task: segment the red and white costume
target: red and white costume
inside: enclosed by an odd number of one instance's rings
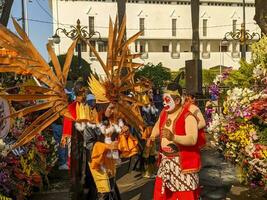
[[[197,200],[199,197],[199,183],[198,172],[201,166],[200,152],[199,141],[193,146],[186,146],[175,143],[173,143],[164,147],[163,148],[161,144],[159,162],[160,160],[159,169],[155,183],[154,194],[154,200]],[[182,136],[186,136],[186,124],[185,120],[188,115],[193,115],[188,111],[188,106],[184,106],[174,121],[169,125],[167,121],[168,117],[168,113],[163,108],[159,121],[159,130],[161,130],[167,126],[171,128],[174,135]],[[172,149],[168,147],[174,146],[179,150],[173,153]],[[160,140],[162,141],[162,135],[160,132]]]

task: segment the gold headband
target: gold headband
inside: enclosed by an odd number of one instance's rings
[[[181,97],[181,96],[178,91],[164,90],[163,92],[171,95],[175,95]]]

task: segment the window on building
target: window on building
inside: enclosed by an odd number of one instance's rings
[[[227,52],[228,50],[228,46],[226,45],[222,45],[220,46],[219,44],[219,52],[221,47],[221,52]]]
[[[145,52],[145,48],[144,45],[140,45],[140,53],[144,53]]]
[[[209,53],[208,48],[208,41],[204,40],[202,43],[202,52],[205,53]]]
[[[143,32],[141,35],[144,36],[145,24],[144,25],[145,21],[145,18],[139,18],[139,30]]]
[[[207,36],[207,19],[203,19],[203,36]]]
[[[236,33],[236,30],[237,20],[233,20],[233,25],[232,23],[233,28],[232,32],[235,33]]]
[[[87,44],[83,41],[81,41],[80,45],[81,43],[81,52],[87,52]],[[77,53],[78,51],[78,45],[77,43],[75,50]]]
[[[107,41],[101,41],[103,42],[99,42],[98,45],[98,51],[101,52],[107,52]]]
[[[95,31],[94,26],[94,17],[93,16],[89,16],[89,33],[94,32]]]
[[[177,19],[172,19],[172,36],[176,36],[176,31]]]
[[[162,45],[162,52],[169,52],[169,46],[164,45],[163,47]]]

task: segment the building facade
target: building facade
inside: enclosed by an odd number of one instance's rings
[[[149,63],[157,64],[162,61],[163,66],[169,68],[173,71],[177,71],[181,68],[185,66],[185,60],[192,59],[191,44],[192,33],[190,0],[128,0],[126,5],[127,27],[127,37],[134,35],[137,31],[144,30],[143,35],[130,47],[132,52],[139,52],[143,53],[141,59],[136,61],[144,63]],[[243,13],[242,0],[200,0],[200,16],[199,20],[200,46],[200,56],[203,63],[203,68],[208,68],[216,66],[232,66],[235,68],[239,68],[240,52],[240,46],[238,41],[229,41],[227,46],[223,46],[221,42],[227,32],[233,31],[234,32],[241,28],[241,24],[243,20]],[[94,36],[91,42],[100,53],[101,57],[105,60],[107,44],[109,17],[114,21],[117,13],[117,4],[115,0],[50,0],[50,4],[54,20],[54,31],[59,27],[68,29],[70,25],[75,25],[77,20],[80,19],[82,25],[87,26],[89,31],[98,31],[101,36],[102,42],[97,41],[98,35]],[[260,33],[260,29],[255,23],[253,19],[255,13],[254,0],[246,0],[245,12],[246,20],[246,29],[252,32],[256,32]],[[100,66],[92,53],[86,45],[82,44],[82,57],[92,64],[92,69],[101,74],[103,73]],[[56,54],[64,54],[71,43],[70,39],[59,33],[61,39],[61,43],[55,46]],[[249,45],[247,46],[247,60],[250,60],[251,55]]]

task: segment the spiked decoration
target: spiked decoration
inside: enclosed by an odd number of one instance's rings
[[[49,44],[47,44],[47,49],[55,69],[52,69],[38,52],[33,45],[26,34],[14,19],[13,20],[14,25],[19,36],[16,35],[0,24],[0,46],[12,51],[16,52],[16,56],[10,56],[0,57],[0,72],[12,72],[18,74],[28,74],[33,76],[46,86],[25,86],[23,91],[27,91],[30,93],[26,94],[0,95],[2,97],[10,101],[19,101],[42,100],[42,103],[36,104],[17,111],[11,114],[9,117],[21,117],[37,111],[45,110],[45,112],[36,119],[20,136],[17,141],[12,147],[15,148],[25,144],[32,140],[35,136],[46,128],[61,116],[72,118],[67,108],[68,104],[68,99],[64,91],[71,62],[76,42],[75,40],[68,50],[65,63],[62,69],[56,55]]]
[[[120,30],[118,30],[117,18],[115,21],[114,28],[111,18],[109,24],[109,30],[108,47],[107,58],[106,65],[95,49],[90,43],[91,42],[86,41],[92,51],[100,63],[105,72],[106,76],[106,81],[101,83],[94,77],[89,77],[89,81],[88,81],[91,91],[95,96],[98,103],[106,103],[111,102],[115,104],[119,112],[122,114],[126,121],[136,128],[141,129],[145,126],[142,118],[136,107],[144,105],[137,98],[131,97],[126,95],[126,93],[132,92],[135,94],[139,93],[134,89],[143,85],[143,82],[135,83],[134,80],[135,71],[143,64],[133,62],[132,59],[137,58],[141,56],[141,54],[131,54],[129,50],[129,45],[133,42],[140,36],[142,32],[137,33],[128,39],[129,40],[124,41],[125,32],[126,28],[126,18],[124,17]],[[127,69],[127,74],[124,76],[122,76],[122,70],[123,68]]]

